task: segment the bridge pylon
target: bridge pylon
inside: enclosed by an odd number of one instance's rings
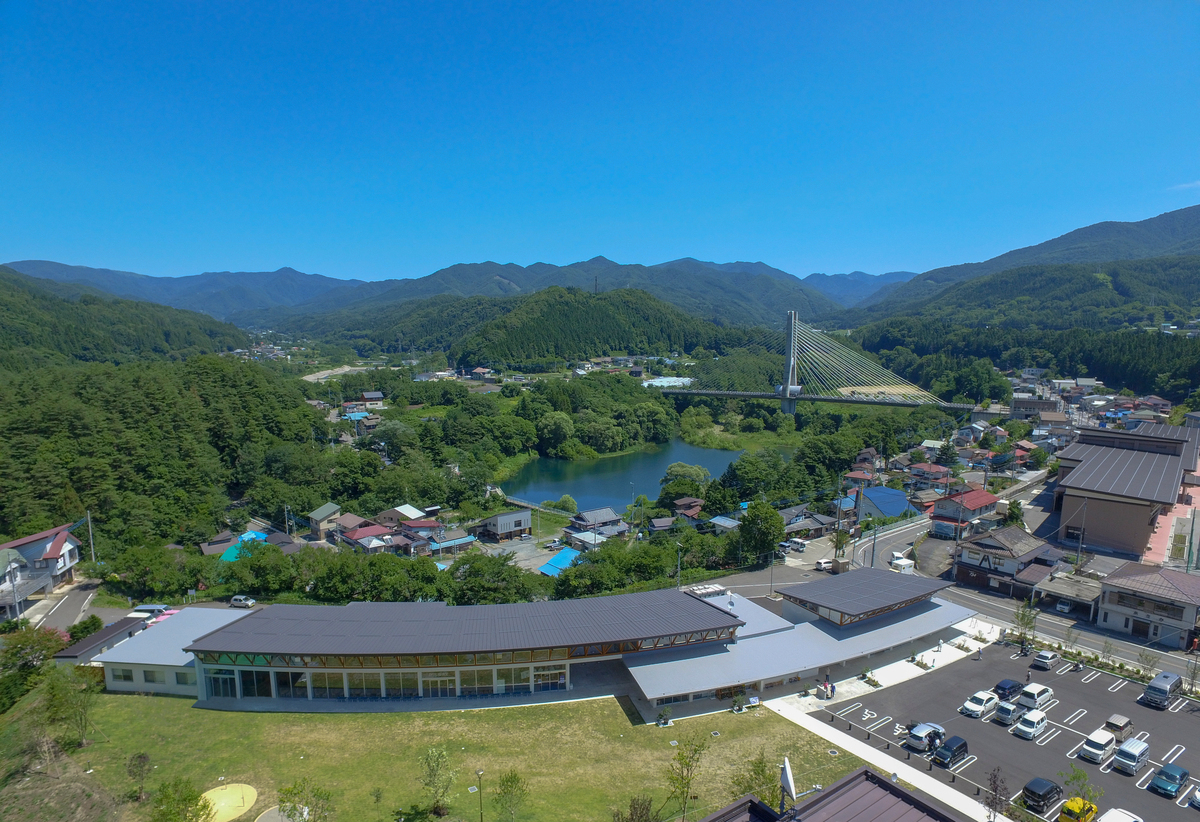
[[[781,399],[782,412],[786,414],[795,414],[797,401],[794,397],[801,392],[801,388],[797,383],[797,364],[796,353],[798,322],[797,312],[793,310],[788,312],[788,316],[786,344],[787,348],[784,382],[779,388]]]

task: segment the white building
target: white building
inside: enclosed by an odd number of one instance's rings
[[[198,693],[194,654],[181,650],[196,640],[244,617],[253,612],[221,608],[190,607],[159,621],[94,658],[105,669],[105,686],[111,692],[150,693],[197,697]]]

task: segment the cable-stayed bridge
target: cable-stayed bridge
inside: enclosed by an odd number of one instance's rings
[[[787,333],[781,343],[768,344],[769,348],[782,347],[785,360],[783,383],[771,390],[755,391],[722,390],[718,387],[706,385],[703,377],[687,388],[664,388],[661,393],[669,395],[721,396],[734,398],[780,400],[784,413],[795,413],[796,403],[801,401],[907,407],[933,405],[951,412],[971,411],[973,405],[946,402],[891,372],[864,356],[840,344],[825,334],[799,321],[795,311],[789,311]]]

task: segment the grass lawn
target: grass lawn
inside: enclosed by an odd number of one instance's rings
[[[219,785],[218,778],[253,785],[260,797],[246,820],[275,804],[278,789],[306,775],[333,792],[340,820],[393,820],[397,809],[424,802],[418,781],[418,758],[429,745],[445,745],[459,774],[453,793],[451,818],[473,819],[478,812],[478,794],[467,793],[478,768],[484,769],[485,818],[495,819],[489,789],[501,772],[514,767],[530,782],[531,796],[520,820],[593,820],[610,818],[610,808],[627,805],[630,796],[644,792],[661,804],[667,796],[662,772],[677,749],[668,743],[698,734],[711,744],[702,766],[698,789],[703,815],[730,800],[730,779],[738,765],[762,749],[779,761],[789,754],[798,785],[827,784],[862,763],[846,754],[830,757],[827,743],[764,709],[736,716],[729,712],[677,722],[671,729],[632,724],[616,699],[473,711],[364,714],[272,714],[216,712],[192,708],[192,700],[104,694],[95,709],[95,725],[109,736],[72,755],[81,766],[89,762],[103,788],[124,797],[132,788],[124,766],[131,755],[143,750],[152,757],[154,786],[178,776],[189,776],[202,791]],[[145,819],[145,807],[131,810],[129,819]],[[382,788],[382,802],[376,803],[371,793]]]

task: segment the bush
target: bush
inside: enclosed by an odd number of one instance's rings
[[[755,433],[762,432],[765,427],[762,420],[755,418],[742,419],[739,427],[741,432],[748,433]]]
[[[78,642],[87,637],[103,629],[104,624],[100,617],[94,613],[82,621],[71,626],[68,630],[72,643]]]

